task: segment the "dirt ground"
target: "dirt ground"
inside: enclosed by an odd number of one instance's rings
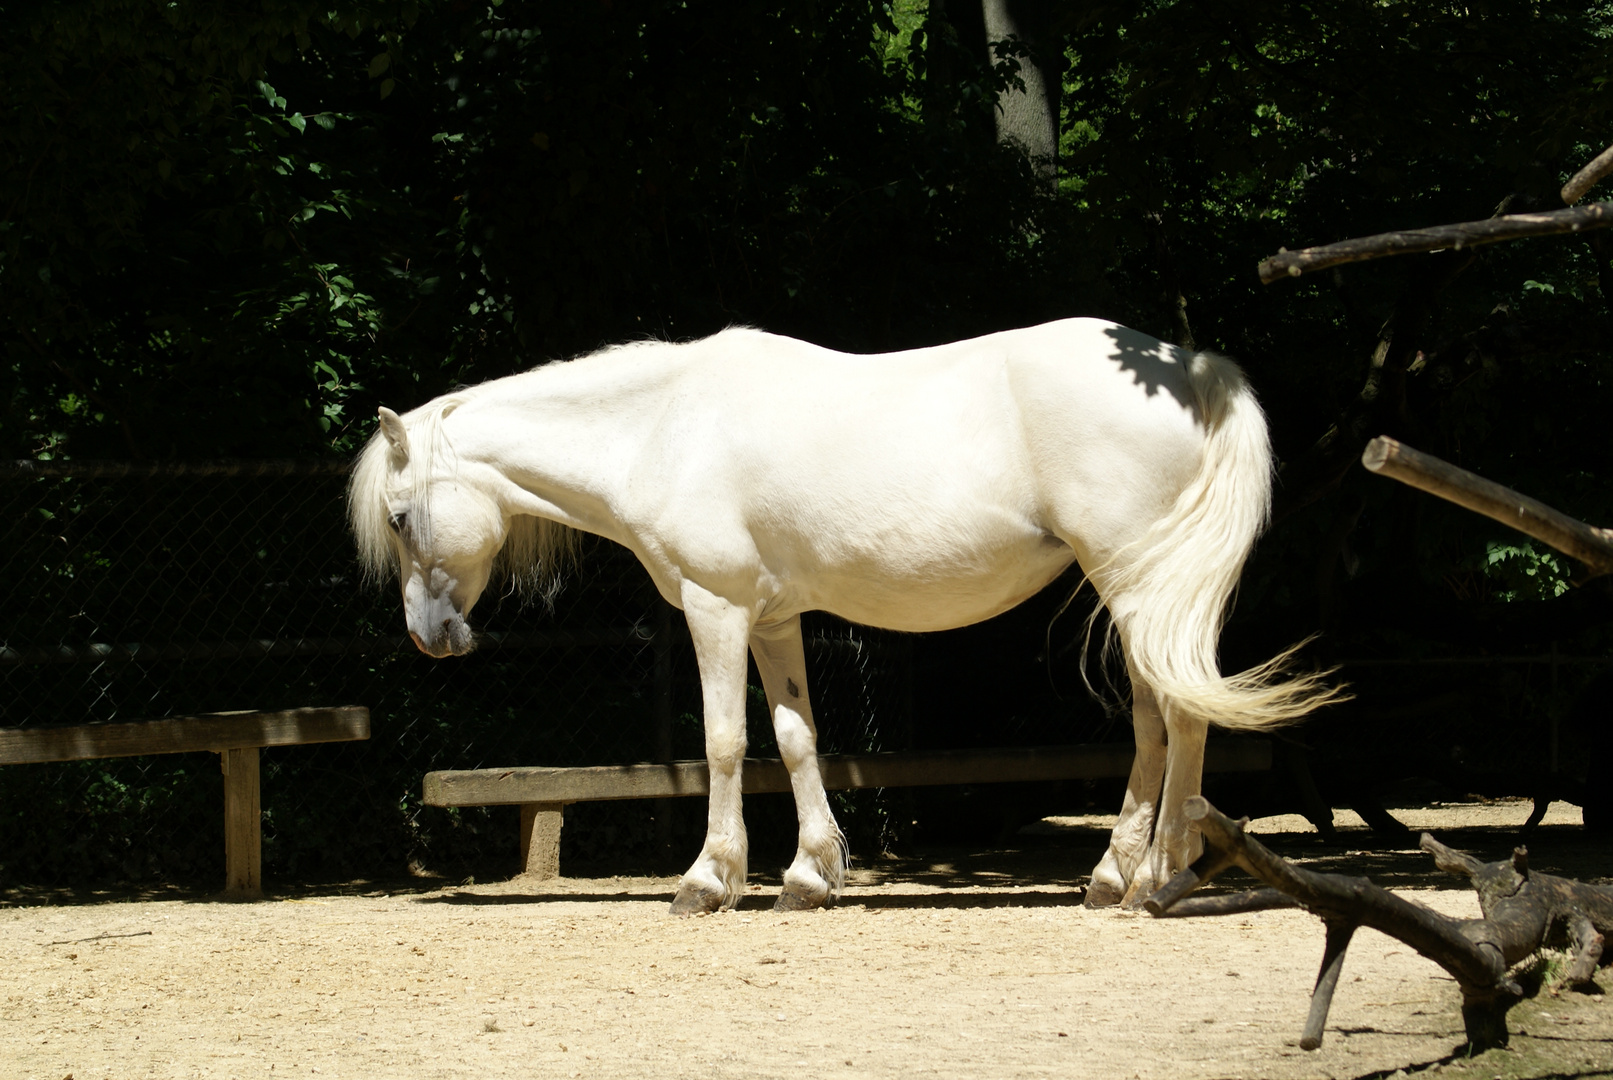
[[[444,887],[430,882],[288,890],[253,905],[180,896],[12,895],[0,912],[0,1076],[10,1080],[319,1076],[364,1078],[555,1077],[887,1077],[1280,1078],[1398,1076],[1422,1072],[1480,1078],[1613,1076],[1613,1004],[1598,995],[1543,992],[1512,1011],[1512,1048],[1463,1060],[1458,989],[1440,969],[1394,940],[1362,930],[1351,947],[1321,1050],[1297,1047],[1323,943],[1320,922],[1297,911],[1178,921],[1081,907],[1081,884],[1103,846],[1106,818],[1047,818],[998,851],[951,850],[858,866],[841,906],[828,912],[773,914],[777,876],[760,875],[739,911],[683,921],[666,916],[674,878],[585,877]],[[1366,874],[1447,914],[1478,915],[1475,898],[1414,849],[1415,835],[1385,851],[1343,811],[1345,844],[1324,846],[1301,818],[1268,818],[1253,824],[1273,848],[1318,868]],[[1506,855],[1529,804],[1503,801],[1395,811],[1402,820],[1489,860]],[[1529,842],[1535,868],[1603,882],[1613,871],[1613,845],[1584,837],[1576,808],[1560,803]]]

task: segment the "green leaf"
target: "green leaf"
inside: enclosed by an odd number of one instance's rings
[[[368,74],[371,79],[378,78],[390,68],[390,54],[384,52],[375,56],[370,62],[368,68]]]

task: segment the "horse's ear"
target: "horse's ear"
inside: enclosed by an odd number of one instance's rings
[[[408,440],[406,428],[401,416],[382,405],[378,410],[381,431],[390,444],[394,454],[405,461],[408,457]]]

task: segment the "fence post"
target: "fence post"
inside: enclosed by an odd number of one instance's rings
[[[520,805],[520,852],[521,872],[541,880],[548,880],[559,876],[559,850],[563,819],[563,803],[528,803]]]
[[[221,767],[224,777],[224,819],[226,874],[224,896],[229,899],[256,899],[262,896],[261,862],[261,817],[259,751],[256,747],[221,750]]]

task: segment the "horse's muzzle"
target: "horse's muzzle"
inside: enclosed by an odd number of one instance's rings
[[[438,659],[450,656],[467,654],[474,649],[475,642],[469,627],[462,622],[444,624],[442,633],[429,643],[418,633],[411,629],[408,634],[416,647],[427,656]]]

